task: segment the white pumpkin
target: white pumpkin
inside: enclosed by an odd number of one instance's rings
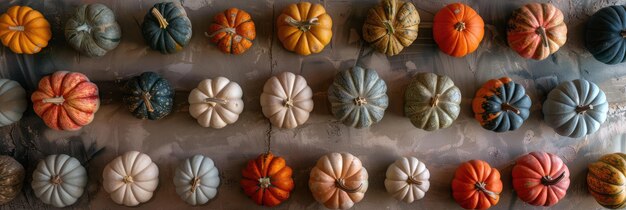
[[[386,174],[386,178],[384,183],[387,191],[390,194],[396,199],[410,204],[416,200],[422,199],[429,188],[430,184],[429,182],[430,174],[424,163],[419,161],[416,157],[404,157],[399,159],[388,167]]]
[[[27,98],[25,89],[21,85],[15,81],[6,79],[0,79],[0,101],[3,103],[0,103],[0,127],[6,126],[14,123],[18,121],[22,118],[24,112],[27,108]]]
[[[224,77],[218,77],[214,79],[206,79],[200,82],[197,88],[193,89],[188,97],[188,101],[190,105],[189,112],[197,121],[202,127],[222,128],[237,121],[240,113],[242,113],[244,106],[243,99],[242,101],[243,92],[240,86],[236,83],[231,81]]]
[[[212,159],[201,155],[196,155],[187,159],[181,163],[175,171],[174,182],[177,194],[190,205],[201,205],[206,203],[211,199],[215,197],[217,193],[217,188],[220,182],[219,173],[218,169],[216,168]]]
[[[34,194],[44,203],[59,208],[65,207],[74,204],[82,195],[87,182],[87,174],[85,169],[77,159],[64,154],[60,154],[58,155],[50,155],[39,162],[33,173],[33,179],[31,184]]]
[[[135,206],[150,200],[154,191],[158,185],[158,177],[159,173],[158,168],[148,155],[135,151],[130,151],[120,156],[119,156],[105,166],[103,173],[103,185],[106,192],[110,193],[111,199],[118,204],[128,206]]]
[[[284,72],[267,80],[264,86],[260,101],[263,113],[270,121],[273,125],[282,128],[294,128],[304,123],[308,120],[310,113],[313,109],[312,90],[308,85],[304,77],[288,72]]]

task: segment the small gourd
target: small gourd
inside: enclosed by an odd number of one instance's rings
[[[519,128],[529,116],[530,113],[531,101],[523,86],[514,82],[511,78],[504,77],[499,79],[493,79],[486,82],[477,92],[472,102],[472,106],[475,118],[481,125],[485,129],[497,132],[502,132],[515,130]]]
[[[112,200],[119,205],[130,206],[135,206],[148,201],[152,198],[153,194],[159,183],[159,172],[158,168],[148,155],[135,151],[129,151],[109,162],[105,167],[103,171],[103,187],[107,193],[109,193]]]
[[[219,172],[212,159],[209,158],[202,155],[196,155],[183,161],[176,169],[173,179],[177,194],[186,202],[191,205],[201,205],[206,203],[217,195],[217,188],[220,183]]]
[[[0,206],[8,203],[18,196],[20,194],[25,176],[25,171],[23,166],[17,161],[10,156],[0,155]]]
[[[282,128],[294,128],[305,123],[308,119],[314,105],[312,98],[313,94],[304,77],[288,72],[284,72],[267,80],[264,86],[262,94],[260,98],[260,102],[263,114],[268,118],[273,125]]]
[[[31,8],[32,7],[15,5],[9,8],[6,13],[5,13],[0,16],[0,39],[3,45],[10,48],[15,54],[34,54],[39,52],[48,45],[48,43],[52,35],[50,24],[40,12]]]
[[[244,106],[243,99],[242,101],[243,92],[241,88],[238,84],[223,77],[218,77],[214,79],[206,79],[200,82],[197,87],[191,91],[188,97],[189,107],[189,112],[192,117],[196,118],[198,123],[203,127],[222,128],[229,124],[235,123],[238,119],[243,110]]]
[[[158,120],[168,115],[173,110],[174,95],[174,91],[167,80],[163,79],[157,74],[153,72],[145,72],[140,75],[132,78],[128,80],[123,88],[124,94],[123,101],[131,113],[137,118],[141,119]]]
[[[413,3],[399,0],[384,0],[379,4],[369,10],[363,28],[363,39],[367,42],[371,44],[373,48],[386,55],[391,56],[398,54],[406,47],[411,45],[418,35],[418,28],[420,21],[419,15]]]
[[[329,44],[332,37],[332,19],[321,4],[312,4],[308,2],[299,2],[287,6],[277,18],[277,32],[278,38],[286,49],[301,55],[307,55],[321,52],[327,44]]]
[[[96,3],[94,4],[84,4],[78,7],[75,13],[65,24],[65,37],[68,43],[76,50],[91,57],[97,57],[105,55],[109,51],[115,49],[118,45],[121,39],[121,28],[117,22],[113,11],[103,4]]]
[[[530,3],[514,11],[507,25],[507,38],[509,46],[521,56],[525,58],[531,58],[537,60],[542,60],[559,50],[560,47],[564,45],[567,39],[567,27],[564,21],[563,13],[553,5],[549,3]]]
[[[429,131],[445,128],[449,127],[457,118],[460,112],[461,94],[459,89],[449,77],[438,75],[431,73],[418,73],[410,83],[405,93],[405,101],[404,110],[405,114],[410,120],[415,127]]]
[[[408,203],[412,203],[423,198],[428,190],[429,190],[430,184],[429,180],[430,176],[429,170],[426,168],[425,164],[414,157],[404,157],[399,159],[388,167],[386,173],[386,178],[384,182],[385,187],[388,193],[392,195],[396,199]]]
[[[256,35],[255,25],[250,15],[246,11],[235,8],[230,8],[214,17],[214,23],[209,27],[209,31],[205,34],[210,38],[210,42],[217,44],[219,49],[224,53],[231,54],[241,54],[247,51],[253,44],[253,40],[255,39]]]
[[[606,64],[616,64],[626,62],[626,26],[623,22],[626,18],[626,6],[622,5],[613,5],[601,9],[592,15],[587,22],[585,35],[585,45],[587,49],[597,60]]]
[[[59,208],[65,207],[74,204],[83,194],[87,181],[87,174],[86,170],[77,159],[64,154],[60,154],[58,155],[50,155],[40,161],[33,173],[33,179],[31,185],[36,196],[44,203]]]
[[[604,155],[595,162],[591,163],[588,167],[589,171],[587,175],[587,185],[588,189],[591,194],[599,204],[606,208],[615,209],[623,208],[626,204],[626,193],[624,189],[626,186],[626,154],[622,153],[615,153]]]
[[[182,50],[190,41],[192,34],[192,26],[191,22],[187,16],[186,12],[180,3],[172,2],[162,2],[154,5],[145,16],[142,26],[142,31],[144,39],[153,50],[157,50],[164,54],[171,54]]]
[[[17,82],[12,80],[4,79],[0,79],[0,101],[3,101],[0,105],[0,128],[14,123],[20,120],[27,108],[27,98],[25,89]]]
[[[309,187],[316,201],[322,204],[327,208],[332,209],[349,209],[362,200],[368,188],[368,172],[362,165],[360,159],[349,153],[330,153],[320,158],[313,169],[311,170],[309,182]]]

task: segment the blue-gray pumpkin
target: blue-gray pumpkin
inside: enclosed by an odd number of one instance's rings
[[[511,131],[518,129],[529,116],[530,112],[530,108],[532,103],[523,86],[512,81],[512,79],[504,76],[503,78],[490,80],[483,85],[477,92],[473,100],[472,105],[476,120],[480,123],[482,127],[488,130],[499,132]]]
[[[183,49],[190,41],[192,34],[192,25],[184,9],[180,4],[171,2],[156,3],[149,11],[144,18],[144,21],[142,25],[142,30],[144,38],[151,48],[159,51],[164,54],[174,53]]]
[[[626,61],[626,7],[621,5],[616,5],[603,8],[595,13],[589,20],[587,24],[585,43],[586,47],[597,60],[606,64],[617,64]]]
[[[105,5],[96,3],[97,4],[84,4],[77,8],[75,13],[67,22],[65,26],[65,36],[68,43],[76,50],[91,57],[96,57],[105,55],[108,51],[112,50],[118,46],[121,38],[121,29],[115,18],[114,12]]]
[[[123,101],[135,117],[142,119],[158,120],[168,115],[172,111],[173,105],[174,91],[167,80],[163,79],[157,74],[153,72],[145,72],[138,76],[134,77],[127,81],[124,87],[124,92]]]
[[[334,82],[328,89],[328,98],[332,107],[332,112],[334,116],[345,124],[353,127],[360,128],[368,127],[375,123],[379,122],[383,117],[388,104],[387,87],[384,81],[378,75],[374,69],[365,69],[356,65],[354,68],[341,72],[335,77]]]
[[[564,82],[550,92],[543,106],[544,121],[560,135],[573,138],[577,138],[594,133],[600,128],[601,124],[605,122],[607,118],[608,109],[608,105],[605,94],[596,84],[582,79],[572,81]]]

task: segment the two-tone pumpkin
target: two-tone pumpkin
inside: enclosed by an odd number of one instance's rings
[[[530,113],[531,101],[523,86],[514,82],[511,78],[505,77],[498,79],[493,79],[486,82],[477,92],[472,102],[472,107],[475,115],[475,119],[480,123],[483,128],[497,132],[501,132],[510,131],[518,129],[529,116]]]

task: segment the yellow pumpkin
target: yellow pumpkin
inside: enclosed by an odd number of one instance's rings
[[[27,6],[13,6],[8,9],[8,11],[0,16],[0,39],[3,45],[9,47],[14,53],[21,54],[34,54],[40,52],[42,48],[46,47],[51,37],[51,31],[49,23],[40,12]]]
[[[626,154],[622,153],[614,153],[602,156],[600,159],[588,166],[589,171],[587,175],[587,183],[588,189],[591,194],[599,204],[606,208],[613,209],[624,208],[626,205],[626,192],[624,192],[624,187],[626,187]]]
[[[301,2],[296,4],[292,4],[286,7],[278,17],[277,22],[278,38],[286,49],[301,55],[308,55],[312,53],[320,53],[330,41],[332,37],[332,19],[326,12],[325,8],[319,4],[312,4],[308,2]]]

